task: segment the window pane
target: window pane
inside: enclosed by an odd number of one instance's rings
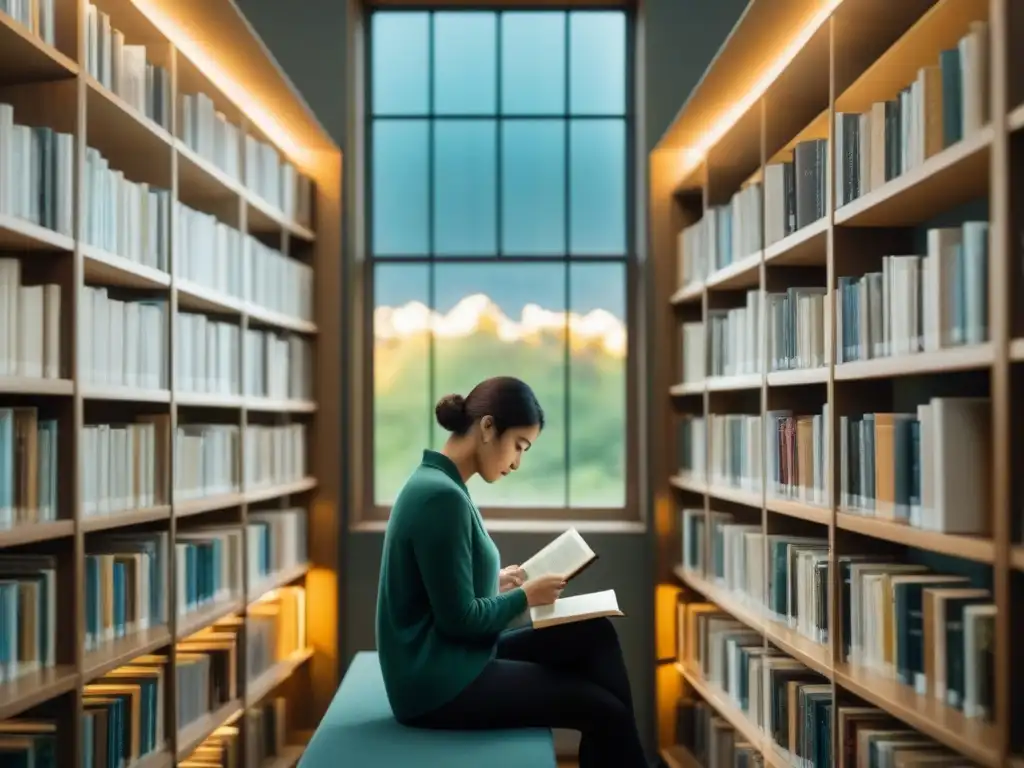
[[[391,504],[408,475],[420,460],[422,450],[429,446],[433,409],[429,382],[429,300],[428,265],[377,265],[374,272],[374,345],[373,368],[374,407],[373,412],[374,474],[374,496],[376,504],[385,505]]]
[[[565,267],[561,265],[439,264],[435,267],[435,307],[439,316],[435,340],[435,370],[434,391],[438,397],[448,393],[467,394],[477,383],[494,375],[513,375],[531,384],[545,413],[546,425],[542,436],[524,457],[519,471],[490,486],[477,478],[469,486],[478,505],[499,506],[562,506],[566,505],[565,412]],[[439,447],[448,435],[436,426],[434,444]]]
[[[565,254],[565,122],[561,120],[515,120],[502,123],[502,250],[505,255],[556,255]]]
[[[436,114],[456,114],[493,115],[496,110],[496,82],[497,78],[496,45],[496,14],[487,12],[439,12],[434,15],[434,110]]]
[[[520,115],[560,115],[566,112],[565,79],[566,54],[565,47],[565,30],[566,18],[564,12],[510,12],[502,14],[502,111],[507,114]]]
[[[441,255],[494,255],[496,251],[496,126],[493,120],[444,120],[435,122],[434,131],[435,164],[434,173],[434,216],[435,252]]]
[[[570,248],[571,254],[610,255],[624,255],[626,248],[626,189],[625,126],[623,120],[576,120],[570,124]]]
[[[626,494],[626,359],[625,266],[619,263],[607,264],[571,264],[569,277],[570,289],[569,436],[569,506],[597,508],[624,506]]]
[[[376,114],[423,115],[428,113],[429,43],[429,15],[425,13],[386,12],[372,14],[372,109]]]
[[[620,12],[572,12],[570,16],[570,107],[572,114],[607,115],[619,115],[624,113],[626,100],[626,32],[625,15]]]
[[[399,255],[425,255],[429,253],[428,121],[423,120],[375,120],[374,124],[372,169],[373,221],[373,249],[376,256]]]

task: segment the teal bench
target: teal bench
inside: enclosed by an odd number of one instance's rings
[[[556,768],[552,736],[550,730],[528,729],[496,731],[436,731],[404,727],[395,720],[385,691],[377,653],[362,652],[354,658],[327,712],[318,726],[297,768],[402,768],[406,766],[422,768]]]

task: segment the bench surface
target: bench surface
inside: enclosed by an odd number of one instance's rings
[[[405,727],[394,719],[386,694],[377,654],[363,651],[354,658],[327,712],[315,732],[299,764],[299,768],[391,768],[399,766],[418,766],[428,768],[555,768],[553,742],[550,730],[530,729],[478,731],[438,731]]]

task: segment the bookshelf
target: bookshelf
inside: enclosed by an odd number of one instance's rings
[[[337,685],[337,550],[340,347],[341,153],[231,0],[0,0],[0,612],[0,749],[40,766],[99,767],[120,753],[130,768],[201,765],[293,766]]]
[[[1024,31],[1024,13],[1008,0],[841,0],[780,4],[753,0],[649,158],[652,286],[653,381],[651,474],[655,531],[658,744],[668,765],[843,765],[873,743],[905,765],[1021,765],[1024,671],[1016,639],[1022,622],[1021,420],[1022,278],[1018,265],[1024,183],[1024,71],[1011,43]]]

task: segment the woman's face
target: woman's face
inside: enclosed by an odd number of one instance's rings
[[[524,453],[529,450],[540,434],[539,426],[509,428],[499,436],[493,426],[493,420],[486,416],[481,422],[481,441],[478,458],[478,470],[481,477],[488,483],[492,483],[518,469]]]

